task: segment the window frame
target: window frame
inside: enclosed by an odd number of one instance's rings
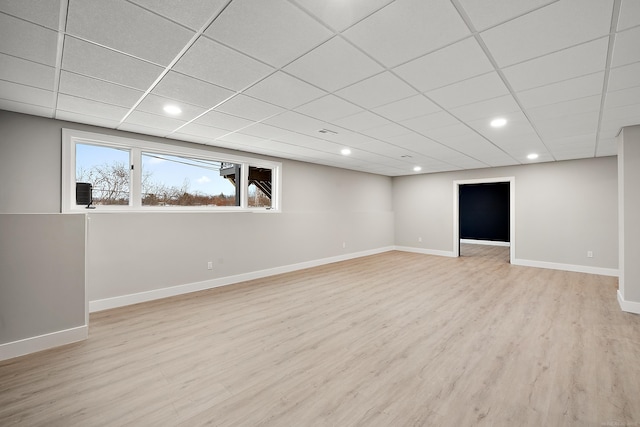
[[[149,141],[63,128],[62,133],[62,170],[61,213],[135,212],[281,212],[281,163],[247,156],[240,156],[203,149]],[[240,181],[235,185],[240,185],[240,206],[143,206],[141,182],[142,176],[142,152],[186,157],[207,160],[239,164],[241,168]],[[130,173],[129,205],[99,205],[89,211],[84,205],[76,205],[75,200],[76,172],[76,144],[93,145],[129,151]],[[248,178],[250,166],[255,167],[268,168],[272,170],[272,207],[248,207]]]

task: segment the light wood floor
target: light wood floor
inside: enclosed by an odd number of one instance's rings
[[[93,314],[87,341],[0,363],[0,425],[36,426],[197,426],[201,425],[248,426],[640,426],[640,316],[621,312],[616,301],[617,278],[514,266],[508,262],[508,248],[485,251],[478,247],[456,259],[398,252],[391,252],[216,289]]]

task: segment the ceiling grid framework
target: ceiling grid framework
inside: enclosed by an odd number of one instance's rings
[[[415,165],[424,173],[532,163],[526,155],[536,152],[538,162],[616,155],[615,138],[621,127],[640,123],[640,8],[634,0],[349,0],[328,3],[311,0],[185,0],[176,3],[147,0],[50,0],[0,0],[0,109],[291,159],[391,176],[413,174]],[[507,119],[506,127],[494,128],[488,124],[497,116]],[[170,115],[162,109],[168,104],[181,108],[180,115]],[[351,150],[349,157],[341,154],[343,147]]]

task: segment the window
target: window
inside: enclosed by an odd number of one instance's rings
[[[76,199],[76,186],[91,184],[92,203],[90,207],[97,211],[238,210],[278,210],[280,163],[242,157],[225,155],[206,150],[116,137],[63,129],[63,165],[62,212],[84,212],[88,205]]]
[[[130,155],[129,150],[79,143],[76,146],[76,161],[75,170],[76,182],[92,183],[93,205],[129,205],[130,185],[130,172],[129,161]]]
[[[272,208],[272,170],[268,168],[264,168],[253,166],[249,166],[248,187],[247,191],[248,197],[248,207],[265,208]]]
[[[167,155],[156,153],[142,152],[142,174],[141,185],[143,206],[240,206],[241,199],[234,183],[221,174],[223,162],[204,159],[197,159],[188,157]],[[232,167],[241,167],[241,165],[233,163]]]

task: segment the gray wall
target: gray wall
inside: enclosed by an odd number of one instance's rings
[[[1,214],[0,219],[0,344],[3,344],[85,325],[85,257],[85,215],[44,214],[40,215]]]
[[[619,137],[619,167],[621,187],[620,204],[621,221],[620,226],[620,263],[621,267],[620,290],[625,301],[635,303],[636,313],[640,307],[640,191],[639,187],[640,181],[640,126],[625,127]]]
[[[570,161],[412,176],[395,178],[393,182],[393,202],[396,219],[395,224],[395,245],[442,251],[453,251],[453,181],[460,180],[515,176],[515,228],[516,259],[605,268],[617,269],[617,162],[615,157]],[[592,259],[585,256],[589,250],[595,255]],[[418,243],[418,237],[422,237],[422,243]]]
[[[341,169],[284,160],[282,170],[282,213],[105,213],[91,213],[88,225],[88,291],[90,301],[196,282],[390,246],[393,242],[392,178]],[[0,110],[0,213],[60,213],[61,147],[61,128],[68,128],[160,142],[164,139],[8,112]],[[214,270],[206,270],[207,261],[214,261]],[[225,149],[214,149],[219,152],[233,152]],[[191,145],[187,143],[170,141],[180,145]],[[24,259],[25,269],[31,261]]]

